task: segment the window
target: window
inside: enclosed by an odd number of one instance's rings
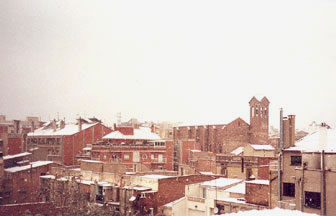
[[[206,188],[203,188],[202,191],[202,197],[205,198],[206,198]]]
[[[305,192],[305,207],[313,208],[318,209],[322,208],[321,207],[321,194],[316,192]]]
[[[295,197],[295,184],[293,183],[283,183],[283,196]]]
[[[104,153],[104,157],[103,155],[104,160],[106,160],[106,155]]]
[[[151,154],[151,158],[153,161],[155,157],[154,154]],[[174,153],[175,153],[175,152],[174,151]]]
[[[291,166],[301,166],[302,158],[301,156],[291,156]]]
[[[124,158],[125,160],[129,160],[129,154],[124,154]]]

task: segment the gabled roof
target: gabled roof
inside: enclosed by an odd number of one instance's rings
[[[58,125],[56,129],[55,132],[51,126],[50,128],[50,123],[47,123],[42,127],[32,132],[28,133],[29,138],[30,137],[39,136],[62,136],[71,135],[75,134],[79,132],[78,125],[74,123],[71,123],[65,124],[64,128],[60,128]],[[85,123],[82,123],[82,130],[88,129],[89,128],[95,125],[100,124],[98,123],[93,123],[89,124]]]
[[[158,135],[154,133],[152,133],[150,128],[142,127],[138,128],[140,129],[134,129],[134,134],[132,135],[125,135],[123,134],[119,131],[114,131],[110,133],[103,137],[103,139],[110,139],[129,140],[161,140],[161,137]]]
[[[260,95],[256,95],[254,96],[253,96],[249,102],[249,105],[253,100],[257,100],[255,101],[266,104],[269,104],[270,102],[267,98],[266,96]]]

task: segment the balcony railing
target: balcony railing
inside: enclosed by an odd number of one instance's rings
[[[153,159],[151,159],[151,163],[166,163],[167,162],[167,158],[161,158],[163,159],[155,158]]]
[[[140,149],[144,148],[149,149],[165,149],[166,147],[165,145],[161,146],[157,145],[129,145],[127,144],[121,145],[105,144],[107,145],[101,144],[94,144],[93,146],[97,148],[112,148],[129,149]]]

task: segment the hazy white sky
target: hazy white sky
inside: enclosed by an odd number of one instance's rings
[[[31,115],[41,116],[43,121],[56,117],[58,111],[60,116],[72,120],[79,114],[105,119],[109,123],[115,121],[117,111],[122,113],[124,120],[131,117],[147,120],[229,122],[237,117],[242,117],[249,123],[249,100],[255,94],[265,94],[271,102],[270,124],[279,127],[279,107],[285,108],[285,114],[297,114],[297,126],[303,128],[314,120],[318,122],[324,121],[336,127],[336,1],[332,0],[232,0],[210,1],[87,1],[37,0],[31,1],[1,0],[0,8],[0,113],[16,119]]]

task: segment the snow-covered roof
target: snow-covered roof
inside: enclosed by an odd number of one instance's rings
[[[131,186],[124,186],[123,189],[127,189],[140,191],[151,190],[151,188],[147,187],[139,186],[135,186],[129,185]]]
[[[244,147],[239,147],[235,149],[230,153],[236,155],[241,155],[239,154],[243,153],[244,149]]]
[[[91,151],[92,149],[92,147],[85,147],[81,150],[86,151]]]
[[[143,177],[155,179],[159,179],[170,178],[173,176],[158,175],[153,174],[151,175],[145,175],[141,177]]]
[[[53,175],[43,175],[45,176],[40,176],[40,178],[45,179],[53,179],[57,178]]]
[[[185,197],[181,197],[183,198],[180,198],[171,202],[164,205],[166,207],[173,207],[173,205],[187,198]]]
[[[268,150],[270,151],[275,150],[273,146],[269,145],[254,144],[250,144],[251,147],[255,150]]]
[[[246,194],[245,182],[243,182],[241,183],[236,185],[225,190],[225,192],[236,193],[242,194]]]
[[[201,186],[219,187],[224,187],[241,182],[243,180],[239,179],[225,178],[220,178],[216,179],[213,180],[209,181],[208,181],[201,183]]]
[[[205,175],[216,175],[212,172],[200,172],[200,174]]]
[[[145,127],[141,127],[138,129],[134,129],[134,134],[132,135],[125,135],[123,134],[119,131],[114,131],[110,133],[103,137],[103,139],[113,139],[132,140],[161,140],[161,137],[155,133],[152,133],[150,128]]]
[[[320,152],[324,149],[327,152],[336,152],[336,129],[332,129],[320,128],[320,130],[314,133],[308,135],[304,137],[296,142],[294,147],[291,147],[287,149],[284,150],[286,151],[292,151],[313,152]]]
[[[78,133],[79,131],[78,125],[74,123],[67,123],[69,124],[65,124],[64,128],[57,127],[55,131],[54,131],[52,127],[49,127],[45,126],[35,130],[35,131],[28,133],[27,137],[28,135],[29,137],[40,136],[63,136],[72,135]],[[99,123],[92,123],[90,124],[82,123],[82,130],[84,130],[98,124]]]
[[[35,161],[37,162],[32,162],[28,165],[24,166],[18,166],[5,169],[6,172],[8,172],[12,173],[21,171],[25,170],[29,170],[31,167],[34,168],[41,166],[45,166],[46,165],[51,164],[54,162],[52,161]]]
[[[269,185],[269,180],[253,180],[249,181],[246,181],[246,183],[258,184]]]
[[[27,156],[33,154],[28,152],[24,152],[22,153],[21,153],[13,155],[9,155],[3,156],[3,158],[4,160],[16,158],[21,157]]]

